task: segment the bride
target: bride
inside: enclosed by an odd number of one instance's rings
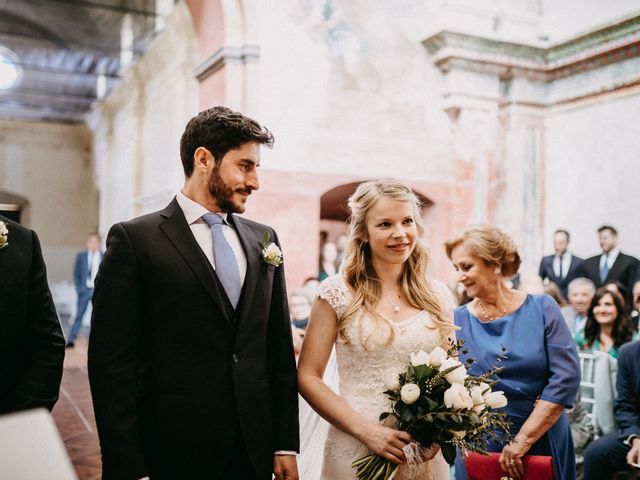
[[[426,278],[428,255],[423,239],[424,230],[418,199],[409,187],[394,179],[362,183],[349,200],[351,215],[349,239],[341,272],[326,279],[319,288],[318,298],[314,303],[299,362],[299,388],[303,397],[331,426],[325,443],[321,479],[326,480],[355,480],[356,474],[350,463],[366,454],[373,452],[401,465],[395,480],[421,478],[437,480],[449,479],[449,468],[438,449],[427,449],[418,472],[405,466],[403,447],[413,440],[410,434],[396,430],[390,425],[378,422],[379,414],[389,409],[390,403],[384,392],[389,374],[397,374],[409,361],[410,353],[420,350],[430,351],[438,346],[447,346],[454,327],[439,298]],[[338,395],[322,380],[334,343],[339,377]]]

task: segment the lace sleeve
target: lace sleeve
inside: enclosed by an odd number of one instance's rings
[[[322,282],[318,288],[317,294],[317,298],[323,298],[333,308],[337,316],[340,316],[345,310],[350,300],[350,295],[348,288],[345,284],[341,274],[336,274],[329,277]]]

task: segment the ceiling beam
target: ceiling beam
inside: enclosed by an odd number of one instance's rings
[[[83,0],[49,0],[58,3],[98,9],[110,11],[123,14],[131,14],[150,17],[162,16],[154,11],[153,11],[117,6]]]

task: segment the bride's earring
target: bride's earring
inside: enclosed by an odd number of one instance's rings
[[[501,268],[502,267],[498,266],[494,269],[494,273],[496,274],[500,274],[501,272]]]

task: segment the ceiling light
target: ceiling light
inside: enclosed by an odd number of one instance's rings
[[[0,46],[0,90],[7,90],[14,86],[19,80],[23,70],[17,65],[18,61],[18,58],[16,54],[7,48]]]

